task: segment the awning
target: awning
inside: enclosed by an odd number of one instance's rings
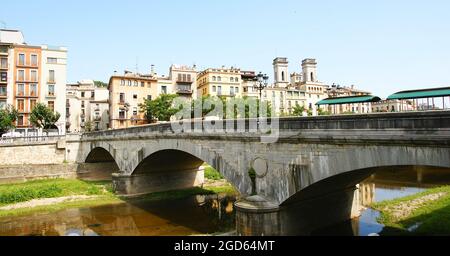
[[[342,97],[328,98],[320,101],[315,105],[333,105],[344,104],[361,103],[372,102],[376,102],[381,100],[379,97],[370,95],[366,95],[362,96],[354,96]]]
[[[422,98],[441,97],[450,96],[450,87],[440,87],[442,88],[437,88],[425,89],[415,90],[401,91],[391,95],[387,98],[388,100],[403,99],[411,99]]]

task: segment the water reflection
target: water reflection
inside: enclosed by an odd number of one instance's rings
[[[375,202],[380,202],[386,200],[390,200],[415,194],[423,191],[427,188],[450,184],[450,170],[445,168],[423,167],[405,167],[385,168],[378,169],[376,173],[359,185],[359,195],[361,204],[367,207],[362,213],[360,217],[341,223],[315,231],[312,235],[345,235],[366,236],[379,233],[383,230],[384,226],[376,221],[380,214],[379,212],[370,208],[370,205]]]
[[[20,217],[12,217],[0,218],[0,235],[63,236],[116,236],[120,235],[131,236],[146,236],[189,235],[231,231],[235,228],[234,223],[235,218],[232,204],[236,200],[236,196],[218,195],[212,196],[199,196],[178,200],[151,202],[135,202],[87,208],[69,209],[53,213],[43,213]]]

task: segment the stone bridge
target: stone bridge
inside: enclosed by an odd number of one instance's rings
[[[205,161],[219,171],[242,195],[243,199],[236,203],[238,233],[243,235],[256,234],[306,234],[313,228],[348,219],[357,215],[357,184],[375,172],[379,167],[400,166],[428,166],[450,168],[450,111],[435,111],[433,112],[385,113],[375,114],[285,118],[272,120],[271,134],[277,133],[278,141],[269,143],[262,141],[261,137],[268,136],[268,132],[262,133],[252,129],[253,120],[226,120],[214,121],[214,125],[225,126],[231,122],[231,130],[205,130],[202,122],[186,122],[184,127],[197,128],[176,133],[170,123],[88,133],[78,137],[69,137],[66,142],[66,155],[68,160],[80,163],[110,164],[114,170],[113,183],[117,194],[133,195],[165,190],[170,190],[200,185],[203,181],[201,166]]]

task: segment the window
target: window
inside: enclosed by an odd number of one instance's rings
[[[1,58],[0,61],[0,68],[7,69],[8,67],[8,59],[6,58]]]
[[[54,91],[55,89],[54,84],[49,84],[48,87],[48,95],[51,96],[55,96],[55,91]]]
[[[283,70],[281,74],[282,74],[282,81],[285,81],[285,74]]]
[[[137,99],[138,98],[137,94],[133,94],[133,99]]]
[[[37,77],[37,70],[32,70],[30,71],[31,73],[31,81],[36,82],[38,78]]]
[[[52,111],[54,111],[54,101],[48,101],[48,108]]]
[[[216,86],[213,86],[212,89],[213,92],[216,92]]]
[[[47,59],[47,63],[50,64],[57,64],[57,58],[52,57],[48,57]]]
[[[212,81],[216,81],[216,77],[214,75],[212,78]]]
[[[37,84],[30,84],[30,96],[37,96]]]
[[[218,86],[218,90],[217,94],[220,95],[223,93],[220,91],[222,91],[222,87],[220,86]]]
[[[6,105],[6,100],[0,100],[0,109],[3,109]]]
[[[38,64],[37,56],[36,54],[32,54],[31,57],[31,65],[33,66],[37,66]]]
[[[17,120],[18,126],[23,126],[24,124],[24,117],[25,116],[22,115],[18,116],[18,122]]]
[[[314,75],[312,71],[310,74],[311,81],[315,82],[314,81]]]
[[[234,82],[234,78],[232,76],[230,79],[230,82]]]
[[[0,72],[0,81],[3,82],[7,82],[7,72]]]
[[[125,86],[125,80],[122,79],[120,83],[121,86]]]
[[[19,58],[18,61],[19,63],[17,64],[21,65],[25,65],[25,54],[19,54]]]
[[[81,97],[84,98],[85,96],[85,92],[81,92]]]
[[[18,101],[17,99],[17,105],[18,111],[23,112],[24,112],[24,101],[23,99],[19,99]]]
[[[55,82],[55,71],[53,70],[49,70],[49,73],[48,82],[53,82],[51,83]]]
[[[234,87],[231,86],[230,89],[230,95],[233,96],[234,94]]]
[[[131,86],[132,84],[131,80],[128,80],[128,86]]]
[[[122,102],[122,105],[125,101],[125,94],[124,93],[120,93],[119,98],[121,104]]]
[[[145,87],[145,82],[141,82],[141,87]]]
[[[18,84],[17,89],[17,95],[19,96],[23,96],[25,92],[24,84]]]
[[[235,92],[238,93],[239,93],[239,87],[235,87]]]
[[[150,100],[152,100],[152,96],[151,95],[147,95],[147,99]]]
[[[36,105],[36,100],[35,99],[31,99],[30,102],[30,111],[32,111]]]
[[[133,115],[136,116],[137,114],[137,107],[134,107],[133,110]]]
[[[119,119],[125,119],[125,111],[123,110],[119,110]]]
[[[18,80],[21,81],[25,81],[25,71],[23,70],[18,70]]]
[[[219,75],[217,78],[217,81],[221,82],[219,81],[221,81],[221,77]]]
[[[6,96],[7,94],[7,88],[3,86],[1,86],[0,89],[0,96]]]
[[[138,81],[134,81],[134,86],[137,87],[138,85]]]
[[[163,94],[167,94],[167,86],[161,86],[161,90]]]
[[[178,81],[181,81],[182,79],[182,75],[180,74],[178,74]]]
[[[181,81],[187,81],[187,75],[185,74],[183,74],[182,78],[183,76],[183,80]]]
[[[91,91],[91,98],[94,99],[95,97],[95,91]]]
[[[187,74],[187,81],[189,82],[193,81],[191,79],[191,74]]]

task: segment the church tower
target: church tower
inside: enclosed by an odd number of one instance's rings
[[[284,88],[288,86],[290,78],[289,76],[288,69],[288,62],[287,58],[283,57],[278,57],[273,60],[274,76],[274,81],[275,87],[280,87]]]
[[[318,82],[317,75],[317,63],[315,59],[305,59],[302,62],[303,83],[314,83]]]

